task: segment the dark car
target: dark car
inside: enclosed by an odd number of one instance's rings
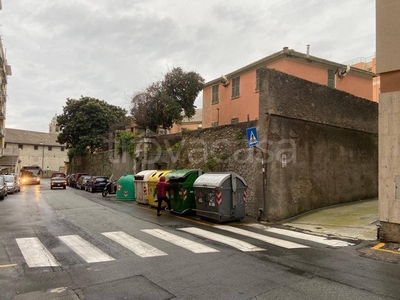
[[[83,175],[77,180],[76,184],[76,188],[77,188],[81,190],[85,190],[86,185],[88,181],[89,179],[90,181],[91,176],[87,175]]]
[[[76,174],[74,173],[72,174],[71,174],[67,176],[67,185],[71,187],[73,186],[73,183],[72,183],[74,180]]]
[[[66,189],[67,183],[66,179],[67,178],[59,176],[61,177],[52,177],[50,180],[50,185],[51,189],[56,188],[61,188]]]
[[[106,185],[109,178],[106,176],[92,176],[90,180],[88,182],[86,186],[86,190],[92,193],[99,192],[103,191],[103,190]]]
[[[4,176],[2,175],[0,175],[0,200],[3,200],[8,194],[7,188]]]

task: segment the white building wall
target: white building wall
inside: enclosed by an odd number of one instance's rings
[[[47,146],[38,145],[36,151],[34,145],[22,145],[22,148],[19,152],[19,158],[21,161],[21,166],[25,165],[36,164],[42,167],[43,165],[43,170],[57,171],[64,170],[65,162],[68,161],[67,151],[64,147],[56,146],[52,146],[50,151]],[[64,149],[64,151],[61,150]]]

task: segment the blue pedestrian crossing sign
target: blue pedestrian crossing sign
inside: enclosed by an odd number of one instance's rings
[[[251,127],[246,129],[247,140],[249,145],[249,147],[253,147],[259,144],[258,136],[257,131],[258,130],[254,127]]]

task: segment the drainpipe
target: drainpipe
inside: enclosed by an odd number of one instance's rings
[[[267,185],[267,173],[266,166],[267,166],[266,162],[268,159],[268,145],[270,129],[271,118],[271,114],[270,113],[266,113],[267,115],[267,119],[266,138],[265,159],[265,163],[263,163],[263,217],[264,221],[267,221],[266,210],[267,212],[267,201],[266,197]],[[263,155],[264,157],[264,152]]]

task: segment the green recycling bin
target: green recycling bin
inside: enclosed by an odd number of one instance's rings
[[[196,206],[193,185],[195,181],[202,173],[202,171],[197,169],[185,169],[181,170],[174,170],[167,174],[166,177],[167,181],[171,184],[170,197],[171,207],[174,213],[177,213],[187,215],[194,215],[196,214],[195,210]]]
[[[135,199],[134,175],[124,175],[119,178],[119,179],[117,183],[117,187],[116,200],[123,201],[134,201]]]
[[[245,217],[245,206],[247,195],[247,184],[244,179],[234,172],[212,172],[203,174],[196,179],[193,185],[194,187],[196,206],[196,215],[201,218],[214,220],[218,222],[237,221]]]

